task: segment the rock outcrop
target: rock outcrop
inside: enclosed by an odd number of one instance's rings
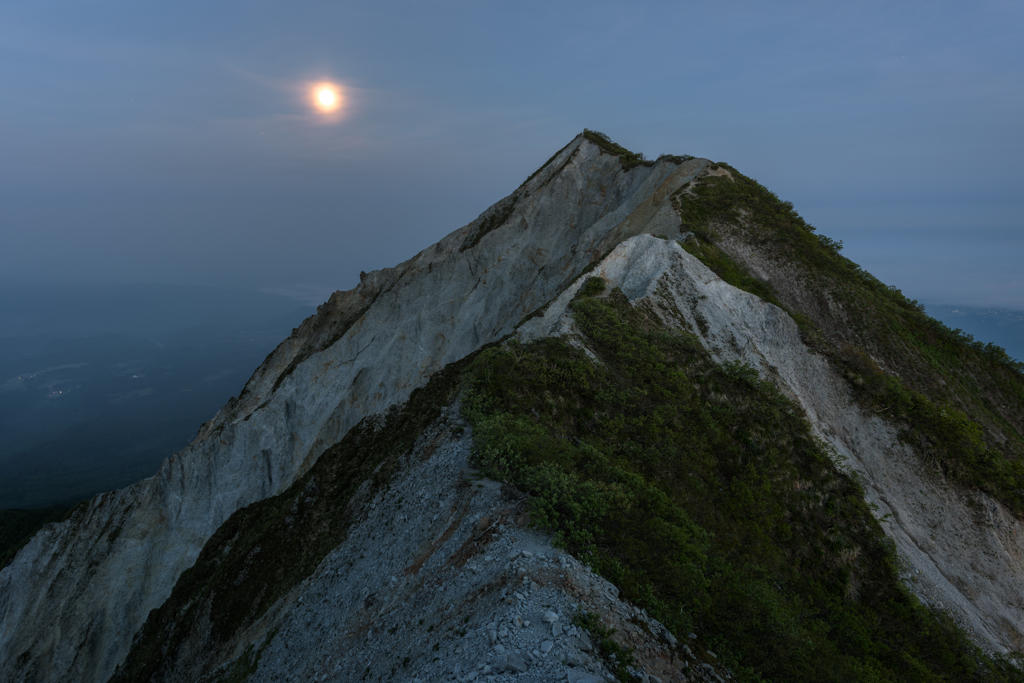
[[[841,466],[860,475],[888,535],[896,542],[899,555],[906,564],[903,574],[922,601],[950,614],[984,646],[998,652],[1019,651],[1024,643],[1024,527],[1004,505],[981,493],[967,493],[946,481],[899,440],[895,426],[854,403],[848,385],[827,360],[806,347],[792,318],[783,310],[725,282],[675,242],[642,235],[623,242],[593,271],[626,294],[635,305],[650,308],[667,325],[695,333],[719,361],[739,361],[754,367],[803,408],[816,434],[834,447]],[[583,282],[579,279],[549,306],[544,316],[527,322],[517,333],[524,342],[554,334],[573,336],[573,324],[567,306]]]
[[[354,291],[337,293],[270,356],[249,381],[240,397],[221,410],[188,448],[166,461],[156,476],[120,491],[101,495],[79,508],[68,521],[42,530],[0,575],[0,675],[10,681],[105,681],[123,658],[147,614],[167,598],[179,575],[192,564],[208,538],[235,510],[284,490],[358,421],[403,400],[436,370],[513,331],[518,321],[560,293],[584,268],[629,236],[650,230],[674,237],[669,195],[705,168],[706,160],[665,161],[624,171],[618,158],[579,136],[518,190],[469,224],[397,267],[368,274]]]
[[[240,394],[207,423],[190,446],[165,462],[155,477],[83,504],[65,523],[45,527],[0,574],[0,678],[6,681],[106,681],[124,660],[150,611],[160,606],[215,532],[235,511],[288,489],[361,420],[403,402],[438,370],[512,334],[524,342],[560,334],[583,348],[568,305],[589,275],[600,276],[665,325],[692,331],[717,360],[749,363],[803,408],[817,436],[832,445],[842,465],[858,473],[905,565],[905,579],[926,602],[950,613],[988,650],[1019,650],[1024,639],[1024,529],[999,502],[950,486],[898,440],[895,426],[857,405],[838,370],[804,344],[796,324],[786,311],[724,282],[682,247],[673,194],[710,168],[708,160],[671,158],[625,170],[617,157],[580,135],[520,188],[472,222],[398,267],[370,273],[352,291],[336,293],[269,356]],[[722,680],[730,674],[697,644],[681,643],[647,614],[618,599],[616,589],[524,525],[522,499],[510,486],[476,478],[469,469],[469,432],[461,430],[457,404],[416,445],[383,491],[364,491],[350,502],[351,529],[314,572],[217,653],[206,651],[202,633],[192,634],[161,673],[165,680],[212,680],[244,671],[250,680],[351,680],[401,671],[403,679],[427,681],[520,675],[517,680],[603,680],[611,673],[571,618],[585,610],[604,616],[637,653],[637,672],[652,680]]]
[[[635,651],[636,669],[661,681],[713,680],[707,669],[728,681],[730,674],[698,645],[681,644],[643,611],[620,599],[618,590],[567,553],[553,547],[549,538],[526,527],[525,497],[509,487],[481,477],[470,465],[471,434],[455,406],[427,430],[402,462],[386,489],[357,501],[361,519],[311,576],[235,643],[234,658],[205,673],[211,680],[234,673],[246,662],[245,651],[260,653],[249,679],[253,682],[292,680],[375,680],[398,676],[402,681],[487,680],[604,682],[614,675],[584,629],[572,622],[586,612],[618,630]],[[168,672],[167,681],[195,678],[195,669]]]

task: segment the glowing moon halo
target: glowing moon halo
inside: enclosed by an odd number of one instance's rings
[[[322,83],[314,86],[311,93],[312,101],[315,108],[321,112],[326,113],[334,112],[340,108],[342,101],[340,90],[337,86],[327,83]]]

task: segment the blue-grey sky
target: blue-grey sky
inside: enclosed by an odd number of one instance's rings
[[[647,154],[686,153],[727,161],[790,201],[822,232],[845,242],[847,255],[912,297],[927,302],[1024,308],[1024,2],[773,3],[755,2],[259,2],[61,2],[14,0],[0,4],[0,277],[53,281],[142,281],[320,292],[354,286],[359,271],[394,265],[462,225],[503,196],[584,127],[602,131],[625,146]],[[322,80],[340,85],[346,100],[340,117],[323,117],[309,107],[307,86]]]

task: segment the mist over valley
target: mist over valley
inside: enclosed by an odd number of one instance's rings
[[[0,509],[70,505],[100,492],[120,488],[155,473],[161,461],[183,448],[230,397],[237,394],[260,362],[315,309],[283,296],[209,288],[142,285],[68,286],[21,285],[0,285],[0,333]]]

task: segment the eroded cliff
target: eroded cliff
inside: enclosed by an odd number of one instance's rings
[[[757,190],[736,198],[704,191],[747,180],[732,169],[700,159],[671,157],[648,163],[591,134],[577,137],[513,193],[466,226],[397,267],[364,275],[355,290],[336,293],[270,355],[241,392],[150,480],[93,499],[62,524],[47,526],[0,574],[0,673],[10,681],[117,680],[352,680],[356,678],[546,680],[595,680],[627,671],[586,646],[584,615],[591,612],[620,629],[617,642],[636,651],[633,673],[676,680],[729,677],[698,636],[671,632],[525,526],[528,502],[509,482],[469,481],[470,433],[459,409],[464,370],[475,352],[499,341],[508,350],[553,339],[567,341],[601,367],[601,354],[577,323],[573,306],[593,277],[643,315],[646,326],[694,338],[715,363],[750,365],[797,408],[781,408],[798,435],[801,422],[829,449],[835,464],[814,466],[841,494],[854,472],[900,558],[902,581],[928,605],[953,617],[985,649],[1000,654],[1020,649],[1024,635],[1024,534],[1008,481],[1019,446],[1024,397],[1016,371],[965,345],[966,365],[989,395],[955,402],[986,429],[986,441],[1010,466],[937,467],[922,444],[937,433],[919,417],[948,395],[947,385],[919,354],[907,362],[863,320],[866,294],[844,297],[834,279],[823,284],[815,269],[838,253]],[[877,402],[898,389],[870,373],[906,369],[912,388],[931,393],[903,412]],[[859,600],[857,553],[885,554],[870,543],[821,556],[852,576],[844,599]],[[884,294],[890,321],[921,313],[899,295]],[[964,448],[940,450],[941,463],[963,456]],[[856,532],[871,539],[869,513]],[[994,395],[1000,406],[974,415]],[[707,400],[729,402],[729,395],[712,393]]]
[[[619,159],[579,136],[512,196],[400,266],[368,274],[354,291],[335,294],[261,365],[238,399],[221,410],[188,448],[167,460],[155,476],[126,489],[94,498],[64,523],[43,529],[0,574],[0,669],[10,681],[106,680],[127,652],[132,638],[150,611],[164,602],[182,571],[192,565],[206,541],[234,511],[286,489],[358,421],[404,399],[438,369],[507,334],[526,315],[559,293],[582,269],[626,237],[647,229],[676,228],[658,213],[676,189],[699,173],[705,161],[665,161],[624,171]]]

